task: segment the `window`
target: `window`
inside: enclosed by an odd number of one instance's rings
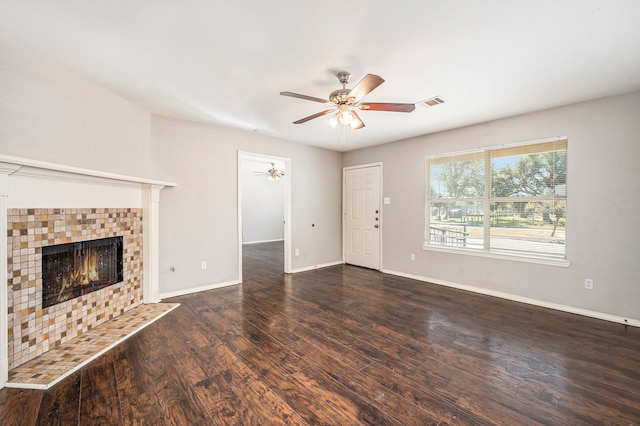
[[[562,139],[549,141],[431,157],[427,158],[427,188],[425,240],[425,247],[446,248],[547,259],[565,259],[567,140]]]

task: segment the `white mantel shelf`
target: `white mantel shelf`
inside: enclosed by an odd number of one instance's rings
[[[166,187],[174,187],[178,184],[171,182],[161,181],[106,172],[97,170],[81,168],[77,167],[47,162],[19,157],[4,155],[0,154],[0,163],[8,164],[18,166],[17,172],[21,167],[26,167],[57,172],[69,173],[76,175],[87,176],[120,181]]]

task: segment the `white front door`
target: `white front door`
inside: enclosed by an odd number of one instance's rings
[[[366,167],[345,169],[344,192],[344,251],[345,263],[380,270],[380,264],[381,218],[380,191],[381,165],[375,165]]]

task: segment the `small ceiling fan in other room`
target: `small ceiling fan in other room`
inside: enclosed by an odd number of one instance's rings
[[[346,87],[349,81],[351,73],[344,71],[337,73],[337,77],[343,87],[334,91],[330,94],[328,99],[324,99],[290,92],[280,92],[280,95],[303,99],[331,105],[334,107],[303,118],[293,122],[293,124],[300,124],[325,115],[332,114],[327,123],[334,129],[339,125],[348,126],[352,129],[355,130],[365,127],[364,123],[356,112],[356,109],[373,111],[410,112],[415,109],[415,104],[411,103],[394,103],[362,102],[362,99],[385,81],[380,76],[372,74],[367,74],[352,90]]]
[[[284,176],[284,171],[278,170],[276,169],[275,164],[276,163],[270,163],[271,167],[270,169],[265,172],[258,171],[254,171],[253,174],[256,175],[266,175],[268,180],[272,181],[276,181],[280,179],[280,178]]]

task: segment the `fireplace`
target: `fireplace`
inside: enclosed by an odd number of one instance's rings
[[[122,236],[42,247],[42,307],[45,308],[101,289],[123,281],[123,240]]]
[[[8,291],[7,304],[8,370],[12,369],[91,330],[143,303],[143,211],[139,208],[9,208],[7,212],[8,246]],[[94,277],[73,291],[69,285],[72,280],[61,280],[64,274],[69,275],[70,264],[84,264],[83,260],[72,260],[78,255],[91,250],[99,252],[95,255],[97,280],[93,274],[77,274]],[[112,260],[107,262],[104,252],[109,252]],[[58,273],[51,267],[56,264],[62,271]],[[43,296],[44,292],[54,294],[51,298]],[[106,280],[107,273],[117,277]],[[108,264],[112,272],[105,271]],[[107,241],[106,247],[98,247]],[[63,282],[67,283],[63,292]]]
[[[151,303],[159,301],[158,262],[158,225],[160,194],[162,188],[176,186],[172,183],[14,157],[0,155],[0,220],[0,252],[7,254],[5,263],[0,269],[3,288],[0,294],[0,389],[4,385],[9,371],[92,330],[142,304],[145,300]],[[60,294],[62,287],[61,281],[50,280],[48,268],[43,269],[43,248],[48,247],[121,236],[122,272],[116,272],[115,284],[71,298],[74,294]],[[53,300],[43,299],[43,274],[47,275],[47,287],[53,287],[58,300],[69,296],[68,300],[52,305]]]

